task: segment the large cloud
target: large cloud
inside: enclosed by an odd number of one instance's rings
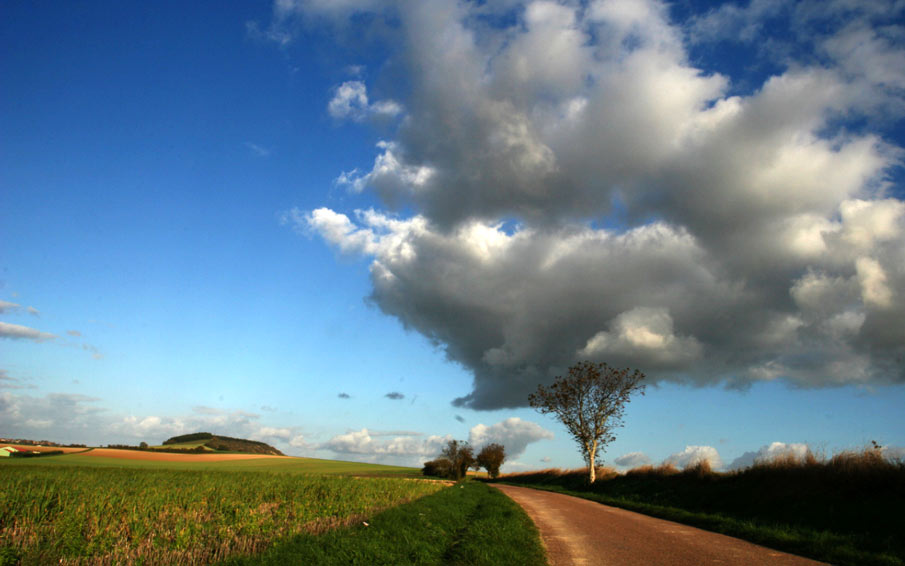
[[[409,73],[401,99],[407,111],[392,139],[381,142],[371,170],[339,176],[355,191],[373,190],[391,209],[416,211],[404,217],[385,211],[292,211],[285,217],[305,230],[314,230],[344,253],[370,255],[374,305],[444,347],[448,356],[474,372],[474,390],[455,403],[479,409],[526,405],[528,393],[582,357],[638,367],[655,380],[737,384],[782,378],[804,386],[905,382],[905,260],[905,209],[901,189],[886,181],[903,152],[869,127],[888,112],[901,86],[899,69],[877,63],[900,52],[901,26],[876,28],[878,15],[859,11],[858,28],[843,26],[844,11],[809,28],[825,30],[798,40],[829,62],[818,67],[786,56],[780,70],[753,88],[739,89],[730,78],[690,62],[685,40],[726,29],[745,30],[743,41],[766,34],[765,18],[816,19],[805,10],[776,10],[768,3],[699,17],[684,27],[669,20],[667,7],[657,2],[597,1],[582,7],[568,2],[504,3],[505,18],[488,7],[446,0],[360,4],[370,10],[395,9],[400,44],[393,51]],[[364,84],[358,82],[330,111],[354,118],[369,108]],[[288,6],[282,16],[325,12],[316,2]]]

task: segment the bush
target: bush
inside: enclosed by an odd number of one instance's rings
[[[439,458],[425,463],[422,469],[422,474],[426,476],[445,478],[454,477],[452,464],[447,458]]]

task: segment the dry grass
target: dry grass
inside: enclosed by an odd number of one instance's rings
[[[506,474],[502,474],[499,479],[502,481],[513,481],[517,482],[527,480],[532,482],[549,483],[555,483],[563,481],[579,481],[587,482],[589,471],[587,467],[569,469],[553,468],[524,472]],[[619,474],[615,469],[610,467],[601,466],[596,468],[596,477],[598,481],[608,480],[618,476]]]
[[[624,475],[635,477],[667,477],[676,475],[681,472],[672,463],[664,463],[657,466],[645,465],[628,470]]]

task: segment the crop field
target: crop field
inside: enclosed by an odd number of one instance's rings
[[[365,519],[381,510],[440,491],[446,486],[441,482],[415,481],[401,477],[351,477],[342,473],[368,472],[368,466],[336,462],[320,466],[328,474],[310,475],[321,461],[290,458],[255,459],[209,463],[183,463],[182,467],[196,465],[197,469],[178,469],[179,463],[120,459],[120,467],[108,467],[109,462],[97,457],[92,467],[84,467],[85,453],[0,464],[0,564],[203,564],[261,552],[281,537],[318,532]]]
[[[200,471],[257,471],[306,474],[404,475],[420,477],[420,471],[414,468],[305,458],[225,453],[181,454],[160,453],[102,448],[78,449],[76,453],[25,460],[11,459],[2,461],[2,466],[39,465],[50,467],[108,467],[138,469],[174,469]]]

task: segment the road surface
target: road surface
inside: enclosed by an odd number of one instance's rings
[[[714,565],[767,566],[817,566],[823,563],[773,550],[731,537],[597,503],[592,501],[550,492],[499,484],[495,486],[521,505],[539,528],[552,566],[695,566]]]

